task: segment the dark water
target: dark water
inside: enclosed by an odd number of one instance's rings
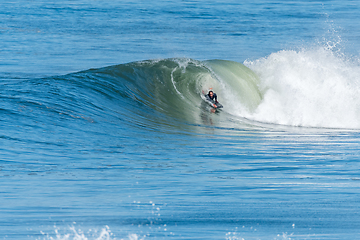
[[[0,237],[4,239],[296,239],[356,239],[360,236],[359,171],[359,98],[358,15],[359,3],[354,1],[294,2],[254,1],[250,3],[186,1],[84,1],[73,2],[18,1],[0,4],[1,23],[0,88]],[[216,92],[224,108],[216,111],[203,100],[203,94],[211,88]]]

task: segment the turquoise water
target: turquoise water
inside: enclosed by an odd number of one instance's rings
[[[0,85],[0,238],[5,239],[240,239],[356,239],[360,237],[359,170],[359,74],[359,3],[355,1],[289,2],[254,1],[247,3],[232,1],[75,1],[19,1],[0,3],[1,24]],[[207,92],[212,87],[225,108],[215,111],[204,102],[202,91]]]

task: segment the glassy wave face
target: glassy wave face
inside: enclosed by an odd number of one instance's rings
[[[61,106],[48,107],[61,114],[85,119],[89,121],[107,122],[111,117],[126,124],[141,127],[146,127],[150,129],[171,127],[181,129],[202,124],[211,124],[221,118],[218,126],[228,127],[228,119],[253,113],[262,101],[262,94],[259,89],[259,79],[255,73],[241,63],[221,60],[198,61],[190,59],[163,59],[161,60],[151,60],[118,65],[97,69],[93,69],[63,76],[43,79],[31,80],[35,85],[39,84],[43,87],[49,86],[50,91],[43,91],[52,94],[45,99],[54,98],[54,102]],[[219,101],[225,106],[223,110],[215,110],[204,101],[204,95],[211,89],[216,92],[219,97]],[[39,93],[39,97],[44,97]]]

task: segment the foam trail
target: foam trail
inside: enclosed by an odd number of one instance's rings
[[[360,109],[359,86],[360,67],[357,61],[347,59],[342,55],[336,53],[329,48],[323,47],[319,47],[314,49],[307,49],[299,51],[279,51],[256,61],[246,61],[244,64],[257,73],[261,80],[260,86],[260,90],[264,96],[263,100],[254,113],[248,113],[245,117],[258,121],[279,124],[295,126],[334,128],[360,128]]]

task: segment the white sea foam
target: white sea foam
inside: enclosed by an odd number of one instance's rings
[[[58,229],[55,225],[54,233],[50,233],[40,232],[43,236],[40,238],[36,238],[39,240],[113,240],[117,239],[126,240],[144,240],[146,236],[140,236],[136,234],[129,234],[124,238],[115,238],[114,234],[113,234],[108,226],[106,226],[99,231],[97,230],[93,230],[91,229],[85,232],[83,231],[79,228],[75,228],[75,226],[72,226],[65,230],[62,230]]]
[[[244,64],[253,70],[260,78],[261,82],[259,86],[264,98],[254,113],[248,113],[246,117],[257,121],[294,126],[336,128],[360,128],[360,99],[359,95],[360,89],[360,68],[358,60],[348,59],[342,55],[328,47],[317,47],[317,48],[298,50],[300,51],[285,50],[274,53],[265,58],[254,61],[246,61]]]

